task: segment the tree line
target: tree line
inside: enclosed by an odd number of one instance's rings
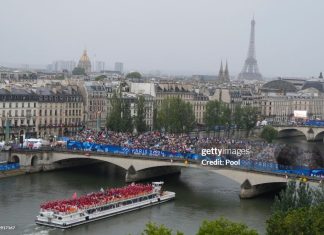
[[[111,111],[107,119],[107,128],[113,131],[120,132],[133,132],[134,128],[140,133],[144,132],[148,130],[145,120],[146,111],[145,108],[145,100],[144,96],[139,96],[136,101],[136,111],[137,115],[132,117],[131,113],[131,109],[129,99],[122,99],[121,93],[115,92],[110,100],[111,107]]]
[[[254,128],[257,121],[258,111],[255,107],[247,106],[242,107],[238,104],[232,111],[229,107],[229,105],[223,102],[214,100],[207,102],[203,120],[208,131],[220,130],[221,127],[226,130],[233,129],[244,129],[249,132]],[[163,100],[161,104],[157,109],[156,105],[153,109],[153,130],[160,130],[172,133],[183,133],[192,131],[196,127],[197,123],[195,119],[195,115],[192,104],[183,100],[179,97],[170,97]],[[121,131],[132,132],[134,128],[140,133],[149,130],[145,123],[145,117],[146,113],[145,106],[145,100],[143,96],[140,96],[136,102],[137,108],[137,115],[132,118],[128,100],[126,99],[122,99],[120,94],[115,93],[110,100],[110,103],[112,108],[107,120],[107,128],[114,131]]]
[[[258,116],[258,112],[257,107],[236,105],[232,111],[229,106],[229,105],[221,101],[213,100],[215,101],[208,101],[204,115],[204,121],[206,125],[208,131],[214,130],[221,127],[225,128],[225,130],[234,129],[244,129],[248,131],[248,133],[255,127],[257,120]]]

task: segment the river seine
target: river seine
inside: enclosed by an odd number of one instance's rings
[[[265,221],[269,217],[273,200],[273,194],[249,200],[240,200],[238,196],[240,185],[220,175],[202,170],[192,169],[183,169],[182,174],[163,178],[167,190],[176,191],[176,200],[152,207],[94,222],[67,230],[54,229],[35,225],[34,220],[39,210],[39,205],[45,201],[72,197],[74,191],[79,195],[100,190],[100,188],[124,186],[124,172],[120,169],[111,165],[99,164],[89,166],[50,172],[45,172],[0,179],[0,225],[15,226],[15,230],[7,231],[0,231],[0,234],[26,234],[56,235],[60,234],[69,235],[83,235],[87,234],[98,235],[116,235],[141,234],[147,222],[152,221],[160,224],[164,224],[173,229],[182,231],[188,235],[195,234],[204,219],[212,220],[223,216],[237,222],[244,222],[249,226],[258,230],[261,234],[265,234]],[[305,141],[301,141],[304,145],[308,145]]]

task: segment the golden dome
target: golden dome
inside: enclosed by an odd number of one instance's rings
[[[80,61],[81,61],[85,62],[90,61],[90,60],[87,54],[87,50],[85,49],[82,56],[81,55]]]
[[[89,58],[87,54],[87,50],[85,49],[82,56],[81,57],[78,64],[78,67],[83,68],[87,74],[88,73],[91,72],[91,63]]]

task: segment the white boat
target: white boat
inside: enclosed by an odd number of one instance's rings
[[[36,224],[64,229],[102,219],[124,213],[166,202],[175,198],[175,192],[165,191],[162,190],[163,182],[153,182],[150,186],[150,188],[143,193],[139,193],[135,195],[128,196],[127,198],[116,195],[110,196],[114,199],[100,202],[96,201],[97,204],[85,207],[78,205],[70,206],[74,203],[79,199],[73,199],[61,201],[51,202],[41,208],[40,212],[36,220]],[[102,192],[96,194],[107,198],[107,194],[111,195],[109,190],[106,191],[102,190]],[[65,211],[55,209],[56,207],[51,205],[56,205],[58,203],[66,209]],[[125,189],[137,186],[136,183],[129,186],[123,188]],[[84,198],[88,197],[95,194],[91,194],[82,197]]]

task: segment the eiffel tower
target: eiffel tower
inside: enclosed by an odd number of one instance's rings
[[[238,79],[243,80],[262,80],[262,76],[260,72],[259,71],[255,53],[255,22],[254,17],[251,22],[251,26],[250,39],[248,53],[245,63],[241,72],[238,76]]]

